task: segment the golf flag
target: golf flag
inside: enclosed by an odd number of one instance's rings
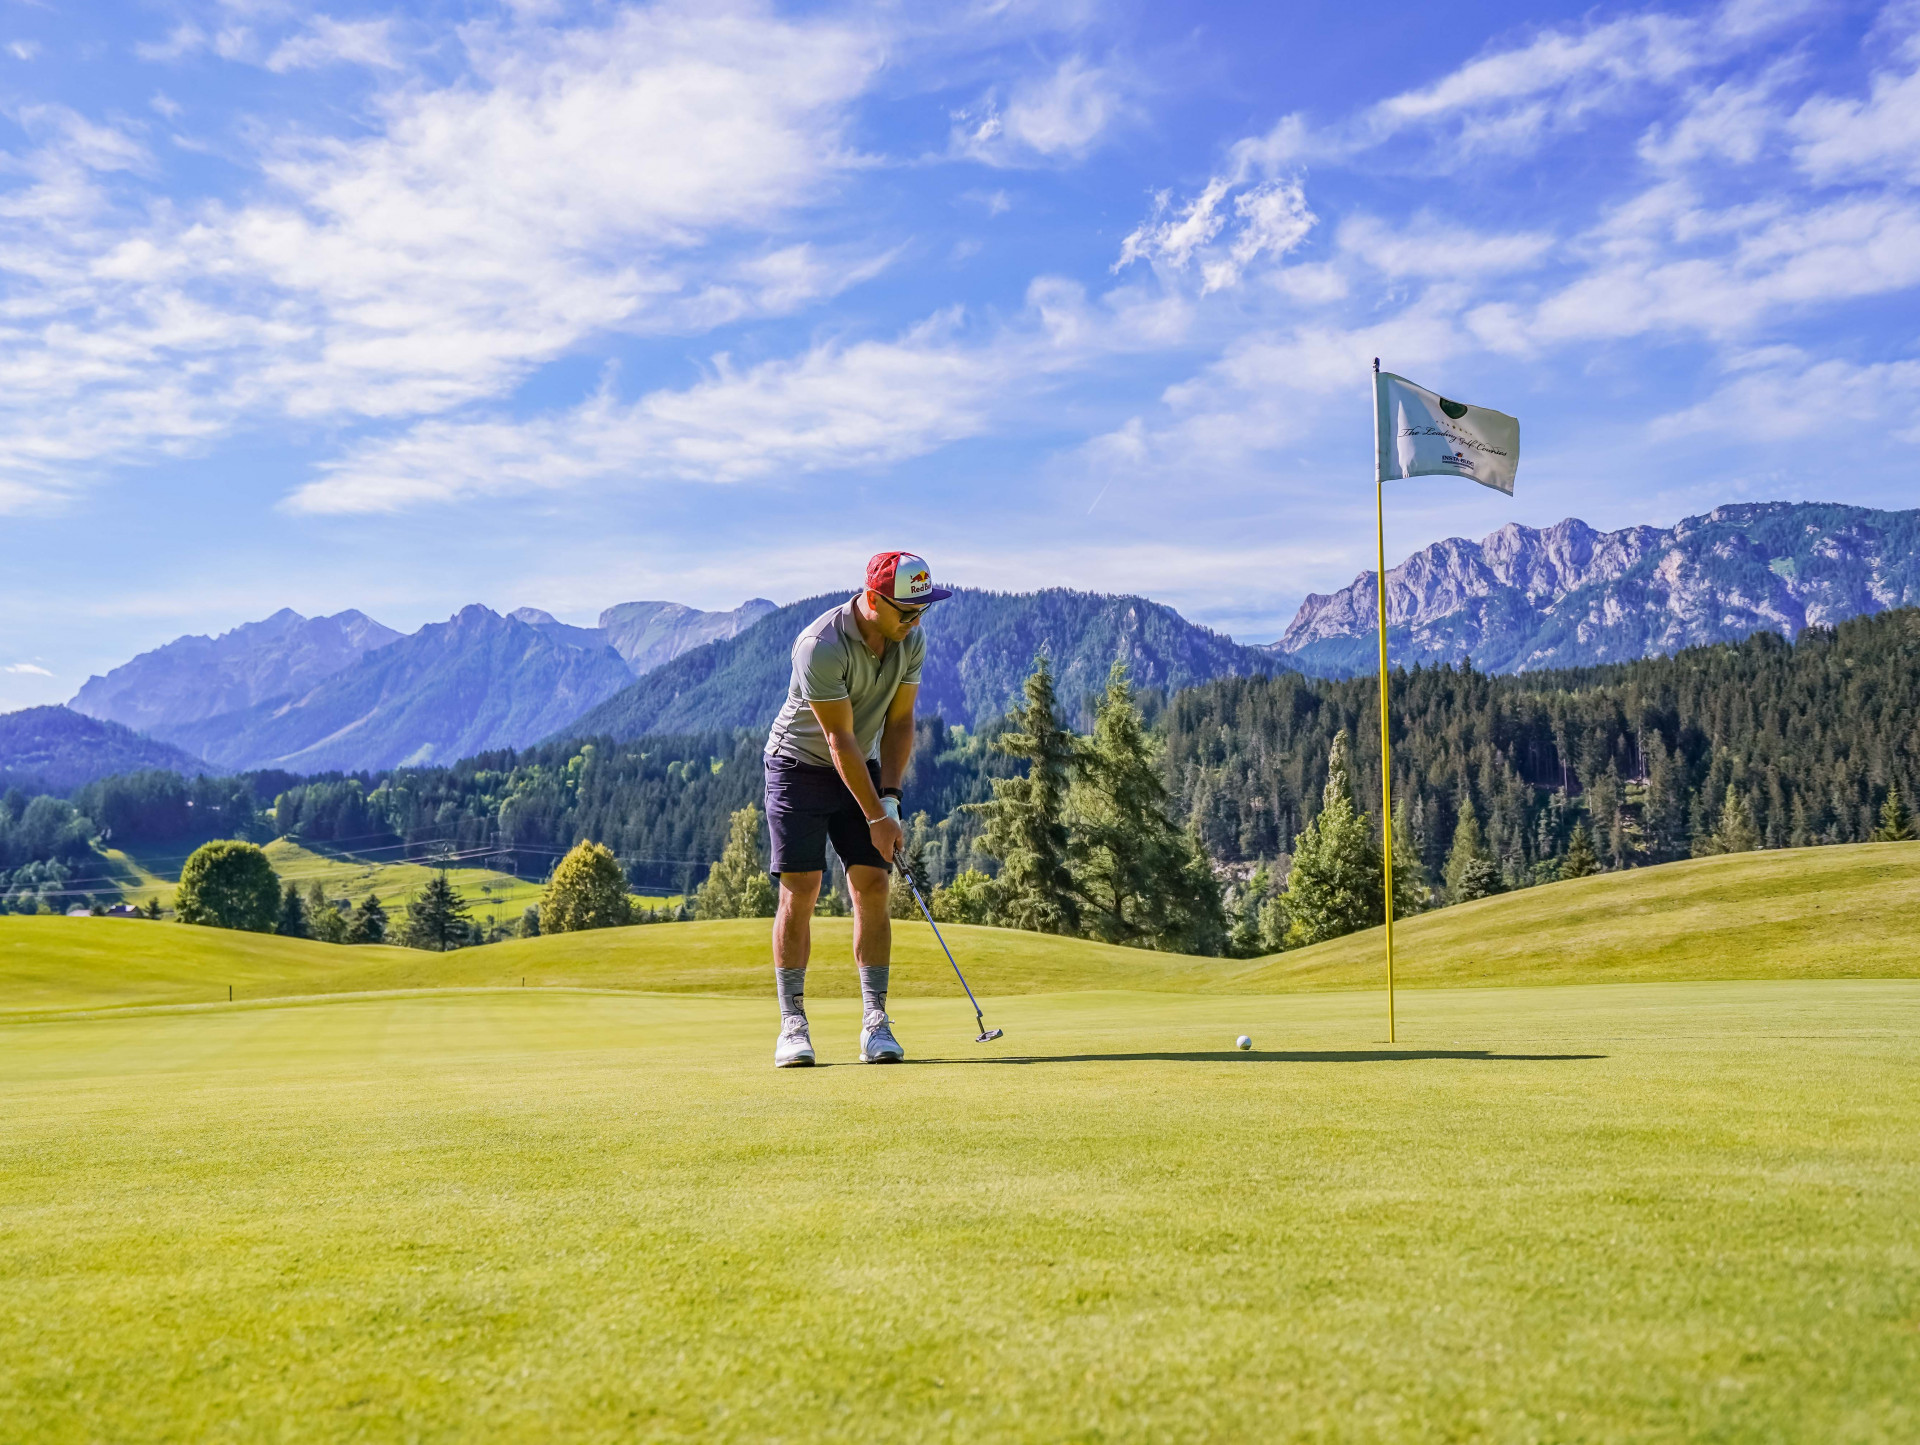
[[[1375,375],[1378,476],[1380,480],[1403,479],[1421,475],[1462,476],[1509,495],[1513,492],[1519,446],[1518,419],[1504,413],[1448,400],[1395,374],[1381,372]]]

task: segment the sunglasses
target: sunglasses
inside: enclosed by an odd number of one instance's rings
[[[876,591],[877,595],[905,619],[916,619],[925,613],[930,605],[912,606],[903,605],[894,599]]]

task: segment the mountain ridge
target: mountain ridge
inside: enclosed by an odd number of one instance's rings
[[[1920,602],[1920,511],[1887,511],[1830,503],[1734,503],[1664,528],[1639,526],[1603,533],[1572,517],[1545,529],[1508,524],[1476,542],[1453,537],[1424,548],[1387,572],[1388,630],[1392,659],[1399,664],[1471,661],[1484,672],[1515,672],[1633,660],[1771,630],[1791,638],[1808,626],[1829,626],[1856,616]],[[1378,625],[1375,574],[1367,570],[1338,593],[1310,595],[1270,652],[1303,671],[1335,677],[1374,666]]]
[[[998,715],[1016,700],[1036,652],[1046,647],[1053,658],[1057,694],[1068,715],[1085,724],[1113,661],[1125,662],[1135,686],[1170,691],[1215,677],[1273,670],[1277,664],[1268,655],[1189,621],[1169,606],[1141,598],[1049,589],[1032,593],[1003,593],[956,587],[953,597],[936,605],[925,623],[928,644],[918,711],[971,727]],[[643,677],[554,735],[555,739],[604,735],[622,740],[645,734],[768,726],[788,692],[792,640],[807,623],[852,595],[851,589],[807,598],[777,609],[737,635],[693,650]]]

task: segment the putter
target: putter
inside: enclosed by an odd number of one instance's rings
[[[975,1042],[984,1043],[1003,1037],[1004,1030],[986,1028],[980,1008],[952,954],[932,917],[930,909],[918,889],[911,870],[906,865],[905,858],[896,854],[896,861],[915,899],[960,982],[976,1014],[976,1021],[981,1031]]]

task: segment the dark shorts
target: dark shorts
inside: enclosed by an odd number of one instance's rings
[[[777,755],[765,758],[765,805],[771,840],[770,874],[825,871],[828,841],[845,867],[861,865],[887,869],[886,861],[873,845],[864,812],[834,767],[805,763]],[[878,763],[869,759],[867,767],[877,792],[880,777]]]

